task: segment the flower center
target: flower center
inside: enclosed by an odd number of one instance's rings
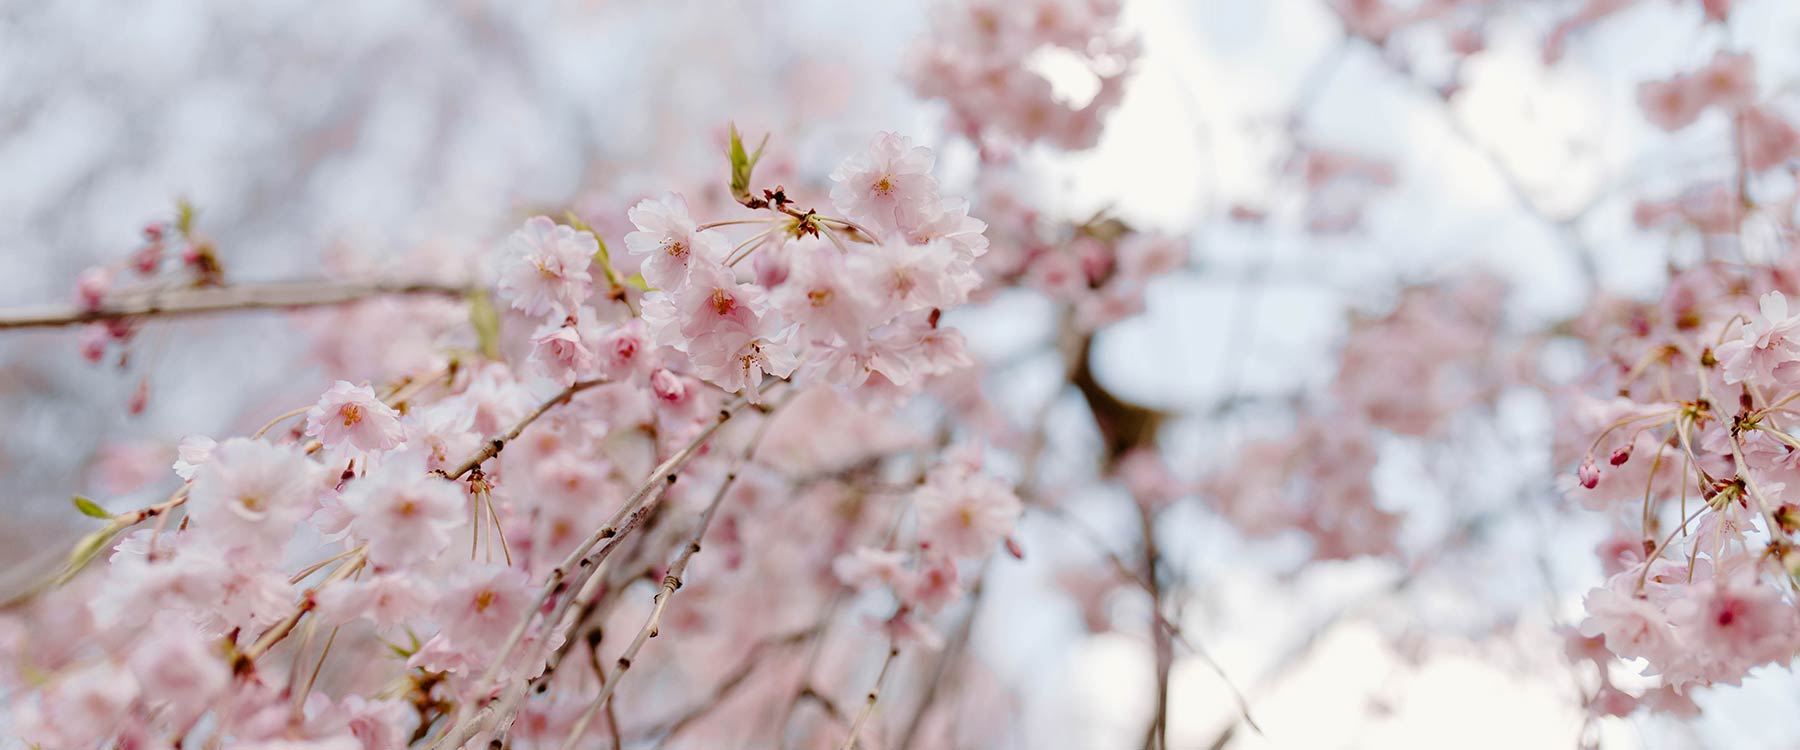
[[[715,289],[710,298],[710,303],[717,315],[724,316],[731,314],[736,308],[736,298],[724,289]]]
[[[361,407],[355,404],[344,404],[340,409],[340,415],[343,420],[343,425],[347,427],[352,426],[360,422],[362,417],[362,411]]]

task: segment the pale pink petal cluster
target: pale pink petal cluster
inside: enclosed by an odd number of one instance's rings
[[[354,385],[346,381],[337,381],[306,414],[306,435],[317,438],[328,447],[346,447],[365,452],[386,451],[403,442],[404,434],[399,413],[376,397],[373,388],[367,384]]]

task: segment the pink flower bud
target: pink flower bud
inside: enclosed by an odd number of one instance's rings
[[[671,404],[678,404],[686,400],[687,390],[684,383],[676,376],[666,369],[659,368],[652,374],[650,379],[652,390],[659,399]]]
[[[148,377],[140,379],[128,402],[128,413],[133,416],[139,416],[144,412],[147,406],[149,396]]]
[[[1578,478],[1583,488],[1592,489],[1597,486],[1600,477],[1600,473],[1591,455],[1585,457],[1578,470]]]
[[[104,356],[111,337],[108,326],[103,323],[92,323],[83,328],[80,338],[80,347],[83,358],[90,363],[98,364]]]
[[[107,266],[93,266],[82,271],[77,277],[76,290],[78,298],[83,307],[89,310],[98,309],[112,286],[114,271]]]
[[[142,275],[150,275],[154,273],[162,262],[164,247],[161,242],[149,242],[144,245],[134,252],[130,260],[132,268]]]
[[[1622,465],[1628,461],[1631,455],[1632,445],[1626,444],[1613,452],[1609,460],[1611,465],[1616,466]]]

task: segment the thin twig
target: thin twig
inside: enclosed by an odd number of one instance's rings
[[[879,699],[881,690],[900,652],[898,644],[890,644],[886,657],[878,674],[874,685],[868,693],[863,706],[850,728],[850,733],[840,750],[854,750],[858,743],[860,732],[872,714]]]
[[[551,572],[534,601],[499,650],[481,682],[490,683],[497,678],[504,662],[521,640],[526,630],[552,596],[569,589],[580,591],[599,566],[589,556],[599,542],[625,536],[620,526],[637,509],[659,497],[671,479],[735,413],[751,403],[747,396],[739,398],[720,410],[718,416],[690,440],[688,444],[657,467],[633,495],[625,502],[608,522],[585,539]],[[431,746],[432,750],[455,750],[486,729],[508,720],[524,697],[525,683],[519,681],[473,713],[452,724],[443,736]],[[544,621],[547,628],[558,628],[577,596],[563,598]],[[763,385],[764,390],[786,381],[770,378]],[[579,569],[584,573],[570,582],[570,573]],[[602,556],[615,546],[616,542],[601,549]],[[554,639],[547,637],[541,640],[546,644]]]
[[[550,409],[567,402],[576,394],[584,390],[609,382],[605,379],[595,379],[576,382],[540,404],[506,432],[485,441],[481,449],[450,472],[438,471],[440,475],[450,479],[457,479],[470,472],[482,463],[500,453],[510,441],[517,439],[523,431]]]
[[[565,738],[562,747],[566,750],[573,748],[597,711],[606,705],[646,641],[658,635],[661,619],[669,601],[683,584],[683,577],[691,559],[702,549],[702,542],[718,510],[745,464],[751,460],[767,428],[774,420],[765,417],[742,455],[727,474],[701,515],[700,520],[685,546],[670,566],[655,597],[651,613],[606,677],[600,693],[582,714]]]

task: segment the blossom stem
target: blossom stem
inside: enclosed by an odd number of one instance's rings
[[[853,230],[872,240],[874,240],[878,235],[857,223],[843,218],[819,216],[815,220],[825,223],[837,224]]]
[[[881,690],[900,652],[898,644],[890,644],[887,654],[873,686],[865,698],[864,705],[851,725],[849,735],[839,750],[853,750],[858,744],[860,732],[872,714],[880,695]]]
[[[250,646],[240,653],[238,658],[239,670],[244,669],[286,637],[306,614],[316,607],[315,593],[326,586],[345,579],[360,569],[367,561],[366,551],[359,550],[358,554],[349,559],[316,587],[307,590],[302,596],[300,602],[291,613],[266,631]]]
[[[779,219],[761,218],[763,219],[748,219],[719,221],[702,224],[696,227],[696,231],[703,231],[727,226],[746,225],[756,224],[761,225],[778,223]]]
[[[481,449],[450,472],[438,471],[440,475],[452,480],[460,478],[502,451],[507,443],[518,438],[526,428],[551,409],[570,400],[574,395],[584,390],[609,382],[603,378],[576,382],[540,404],[506,432],[487,440]]]
[[[601,692],[582,714],[566,737],[562,746],[564,750],[572,750],[597,711],[606,705],[647,640],[657,636],[662,616],[669,601],[683,584],[683,577],[691,560],[702,549],[702,542],[717,512],[742,469],[752,458],[773,418],[765,417],[759,424],[746,449],[725,477],[702,513],[694,531],[667,571],[655,599],[651,613],[605,679]]]
[[[273,418],[251,435],[252,440],[260,439],[277,425],[284,421],[307,413],[313,406],[309,404],[283,413]]]
[[[748,397],[740,397],[728,405],[683,448],[659,465],[609,521],[584,540],[550,573],[531,605],[497,652],[480,683],[487,684],[496,679],[505,661],[522,639],[526,630],[552,596],[567,589],[579,591],[598,567],[598,563],[589,559],[589,554],[601,541],[624,537],[634,527],[620,528],[632,512],[646,501],[659,496],[670,480],[735,413],[751,403]],[[486,728],[507,720],[524,696],[523,684],[516,684],[477,711],[452,725],[442,738],[431,745],[431,750],[456,750]],[[545,621],[548,627],[558,627],[577,596],[564,597]],[[600,561],[617,545],[616,541],[601,548]],[[579,564],[585,571],[572,582],[568,578]],[[765,389],[786,381],[770,378],[761,387]]]
[[[746,239],[738,245],[728,254],[725,265],[729,267],[733,267],[753,253],[755,247],[773,233],[775,229],[771,228],[758,233]]]

